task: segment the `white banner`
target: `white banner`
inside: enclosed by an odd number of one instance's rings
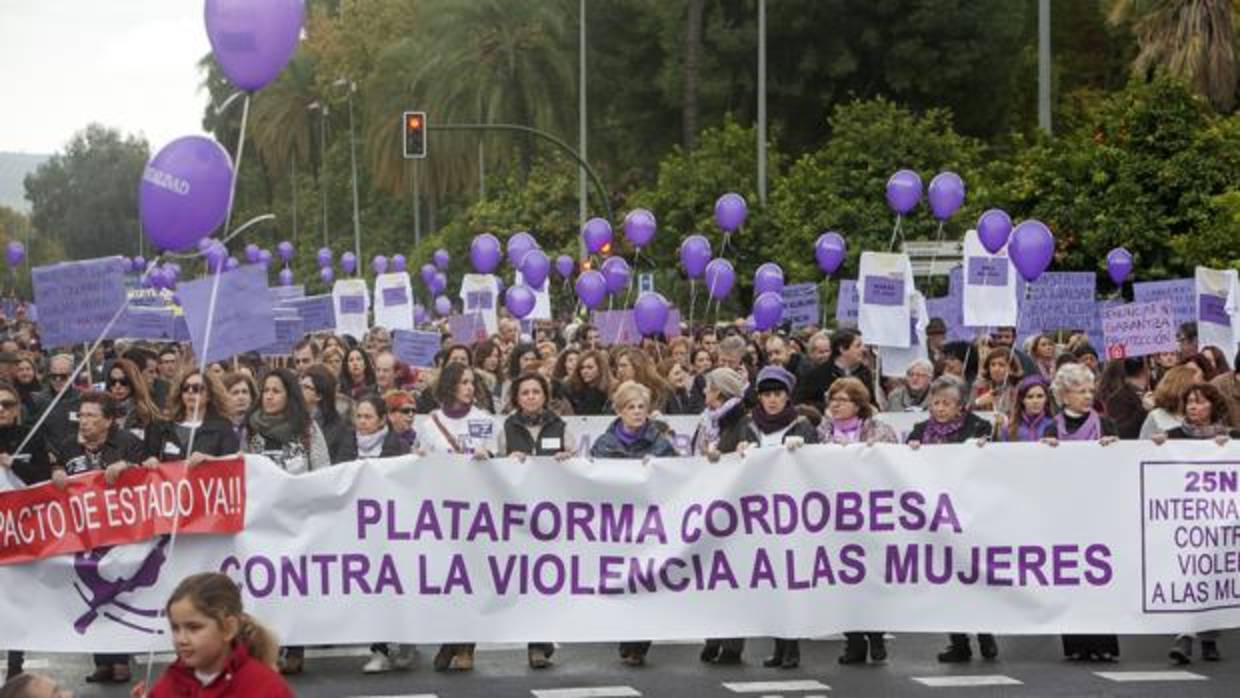
[[[359,340],[363,339],[369,327],[370,294],[365,279],[351,278],[335,281],[332,293],[333,298],[337,333],[350,335]]]
[[[363,644],[375,641],[458,642],[663,640],[729,636],[811,636],[878,627],[897,632],[987,631],[1005,634],[1186,632],[1240,626],[1240,497],[1237,493],[1240,442],[1220,447],[1211,442],[1123,442],[1105,448],[1095,443],[1040,444],[927,446],[915,451],[901,445],[775,447],[710,462],[696,457],[653,460],[477,461],[446,455],[356,462],[301,476],[287,475],[261,456],[247,458],[247,529],[234,537],[182,537],[174,547],[156,542],[0,569],[0,622],[7,647],[46,651],[142,651],[171,645],[159,610],[181,577],[204,570],[222,570],[243,584],[248,609],[292,644]]]
[[[1018,305],[1017,296],[1017,272],[1007,256],[1006,246],[993,256],[981,245],[976,230],[967,230],[964,241],[963,298],[963,322],[966,327],[1016,326],[1017,322]]]
[[[862,252],[857,286],[860,296],[858,327],[866,342],[872,345],[905,348],[910,346],[910,325],[913,312],[912,301],[915,288],[911,264],[907,255],[894,253]]]
[[[384,327],[390,330],[414,330],[413,320],[412,289],[409,273],[405,272],[394,272],[378,275],[375,280],[374,305],[374,325]]]

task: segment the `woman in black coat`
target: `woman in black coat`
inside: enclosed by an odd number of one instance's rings
[[[915,425],[907,439],[907,444],[915,450],[922,445],[958,444],[973,440],[984,444],[992,432],[992,425],[987,421],[971,413],[963,411],[966,388],[962,381],[952,376],[946,375],[935,380],[930,386],[929,405],[930,418]],[[938,655],[938,661],[946,663],[957,663],[971,661],[972,655],[968,634],[952,632],[949,636],[949,647]],[[978,634],[979,650],[985,659],[994,659],[998,653],[998,647],[993,634]]]
[[[186,460],[192,465],[214,457],[228,456],[240,453],[241,441],[228,417],[230,401],[221,383],[210,375],[205,375],[196,368],[191,368],[182,373],[173,385],[169,397],[168,413],[171,419],[167,428],[148,430],[146,441],[149,462]]]
[[[350,447],[352,429],[337,407],[337,382],[329,369],[317,363],[304,370],[299,379],[304,400],[315,422],[322,432],[328,448],[331,464],[346,462],[356,458],[356,447]]]
[[[368,394],[357,400],[354,410],[354,428],[347,433],[348,439],[342,452],[342,463],[365,458],[383,458],[410,454],[409,445],[388,425],[386,404],[383,399],[374,394]]]

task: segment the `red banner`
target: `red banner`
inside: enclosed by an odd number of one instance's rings
[[[161,464],[156,470],[137,466],[124,472],[113,486],[106,485],[102,470],[71,477],[64,491],[49,483],[21,490],[0,493],[0,565],[18,563],[106,546],[133,543],[171,533],[175,527],[179,534],[232,534],[244,529],[246,503],[245,462],[241,457],[208,462],[188,469],[181,462]]]

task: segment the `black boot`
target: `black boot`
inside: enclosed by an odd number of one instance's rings
[[[707,663],[713,662],[719,657],[722,647],[721,640],[707,640],[699,656],[700,661]]]
[[[867,637],[869,645],[870,659],[874,662],[878,663],[886,661],[887,657],[887,650],[883,633],[879,632],[877,633],[867,633]]]
[[[993,634],[979,634],[978,637],[979,650],[981,655],[984,659],[991,660],[996,659],[998,655],[998,648],[997,643]]]
[[[774,650],[772,655],[763,661],[763,666],[767,668],[773,668],[782,666],[786,648],[786,641],[775,637],[774,642]]]
[[[798,667],[800,655],[799,650],[799,640],[785,640],[785,650],[781,667],[783,669],[794,669]]]
[[[844,652],[838,659],[838,664],[845,665],[865,664],[867,655],[867,649],[866,634],[858,632],[850,632],[845,633],[846,641]]]
[[[24,657],[24,653],[17,651],[9,651],[7,655],[7,667],[6,680],[12,679],[17,676],[23,673]]]
[[[961,663],[970,661],[972,658],[972,653],[967,634],[951,634],[949,637],[949,646],[937,656],[938,660],[943,663]]]
[[[1204,661],[1221,661],[1221,656],[1217,645],[1217,641],[1213,640],[1201,640],[1201,656]]]

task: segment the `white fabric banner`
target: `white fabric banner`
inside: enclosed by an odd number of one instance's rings
[[[374,324],[392,330],[414,330],[412,296],[412,286],[408,272],[394,272],[377,276],[375,282]]]
[[[910,346],[909,327],[913,310],[911,305],[915,288],[911,264],[906,254],[862,252],[857,285],[860,299],[858,321],[859,330],[867,343],[872,345],[905,348]]]
[[[449,454],[355,462],[300,476],[288,475],[262,457],[247,457],[247,529],[234,537],[185,536],[173,547],[159,541],[0,569],[0,620],[7,646],[40,651],[143,651],[171,645],[159,610],[180,578],[204,570],[221,570],[243,585],[247,609],[290,643],[601,641],[746,636],[805,637],[869,627],[901,632],[982,631],[1010,634],[1189,632],[1240,626],[1240,495],[1236,494],[1240,443],[1174,441],[1160,447],[1148,442],[1062,443],[1051,458],[1043,444],[927,446],[915,451],[901,445],[772,447],[710,463],[701,457],[637,460],[472,460]]]
[[[1017,296],[1017,272],[1007,256],[1006,246],[993,256],[981,245],[976,230],[967,230],[964,240],[963,297],[963,321],[965,327],[984,327],[1015,326],[1017,322],[1018,305]]]
[[[491,274],[465,274],[462,279],[459,295],[462,301],[464,314],[477,312],[481,315],[486,326],[488,335],[495,335],[498,331],[498,310],[499,286],[497,277]]]
[[[914,312],[909,333],[911,338],[909,348],[878,346],[878,350],[880,367],[883,375],[902,377],[914,361],[928,358],[926,331],[929,320],[929,316],[923,294],[915,291],[912,303]]]
[[[332,292],[336,322],[337,333],[350,335],[359,340],[363,339],[369,327],[368,313],[370,308],[369,287],[363,278],[338,279],[334,284]]]
[[[1198,266],[1195,271],[1198,330],[1198,347],[1214,346],[1220,349],[1227,358],[1230,366],[1235,356],[1237,340],[1240,335],[1237,326],[1240,322],[1240,285],[1236,269],[1218,270]]]

